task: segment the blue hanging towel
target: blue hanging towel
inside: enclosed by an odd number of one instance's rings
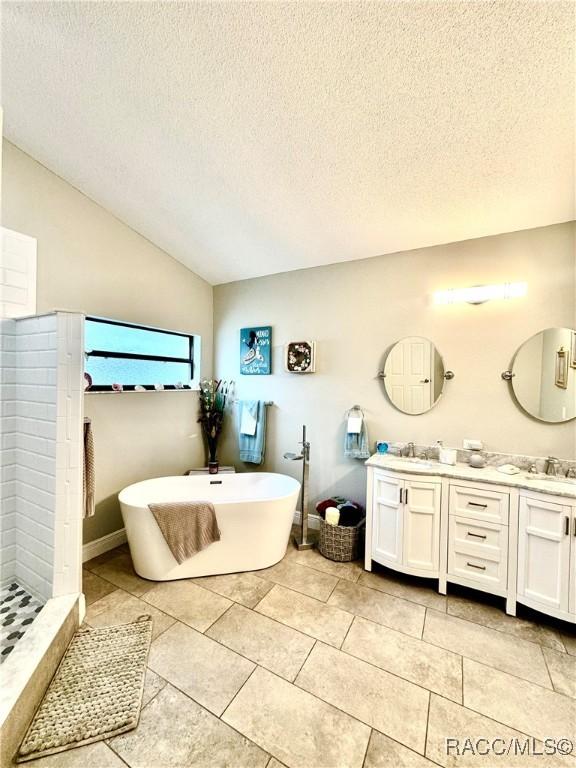
[[[244,462],[251,463],[259,465],[263,463],[265,454],[266,420],[266,409],[264,401],[240,401],[239,406],[239,438],[240,460]]]
[[[370,457],[368,433],[365,419],[362,410],[358,407],[354,407],[348,412],[347,417],[344,450],[344,457],[358,459],[366,459]]]

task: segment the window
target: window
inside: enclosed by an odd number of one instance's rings
[[[123,389],[129,391],[139,386],[152,391],[159,384],[165,389],[191,389],[194,373],[194,335],[162,330],[113,320],[91,317],[87,317],[85,323],[85,371],[92,379],[90,391],[113,391],[113,385],[122,385]]]

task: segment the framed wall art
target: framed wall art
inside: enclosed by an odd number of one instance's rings
[[[243,375],[271,375],[272,326],[261,326],[259,327],[248,327],[240,330],[240,373]]]
[[[289,342],[285,347],[285,368],[287,372],[302,374],[315,372],[316,345],[314,341],[304,340],[306,341],[299,341]]]

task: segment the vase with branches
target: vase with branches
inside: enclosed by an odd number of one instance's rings
[[[198,421],[202,426],[208,449],[209,458],[208,463],[209,473],[218,473],[217,445],[222,429],[226,405],[233,383],[223,380],[204,379],[200,381],[200,413]]]

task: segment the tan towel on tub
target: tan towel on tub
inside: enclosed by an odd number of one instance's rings
[[[204,549],[212,543],[220,540],[220,533],[213,504],[206,501],[178,502],[156,503],[148,505],[171,551],[179,564]]]

